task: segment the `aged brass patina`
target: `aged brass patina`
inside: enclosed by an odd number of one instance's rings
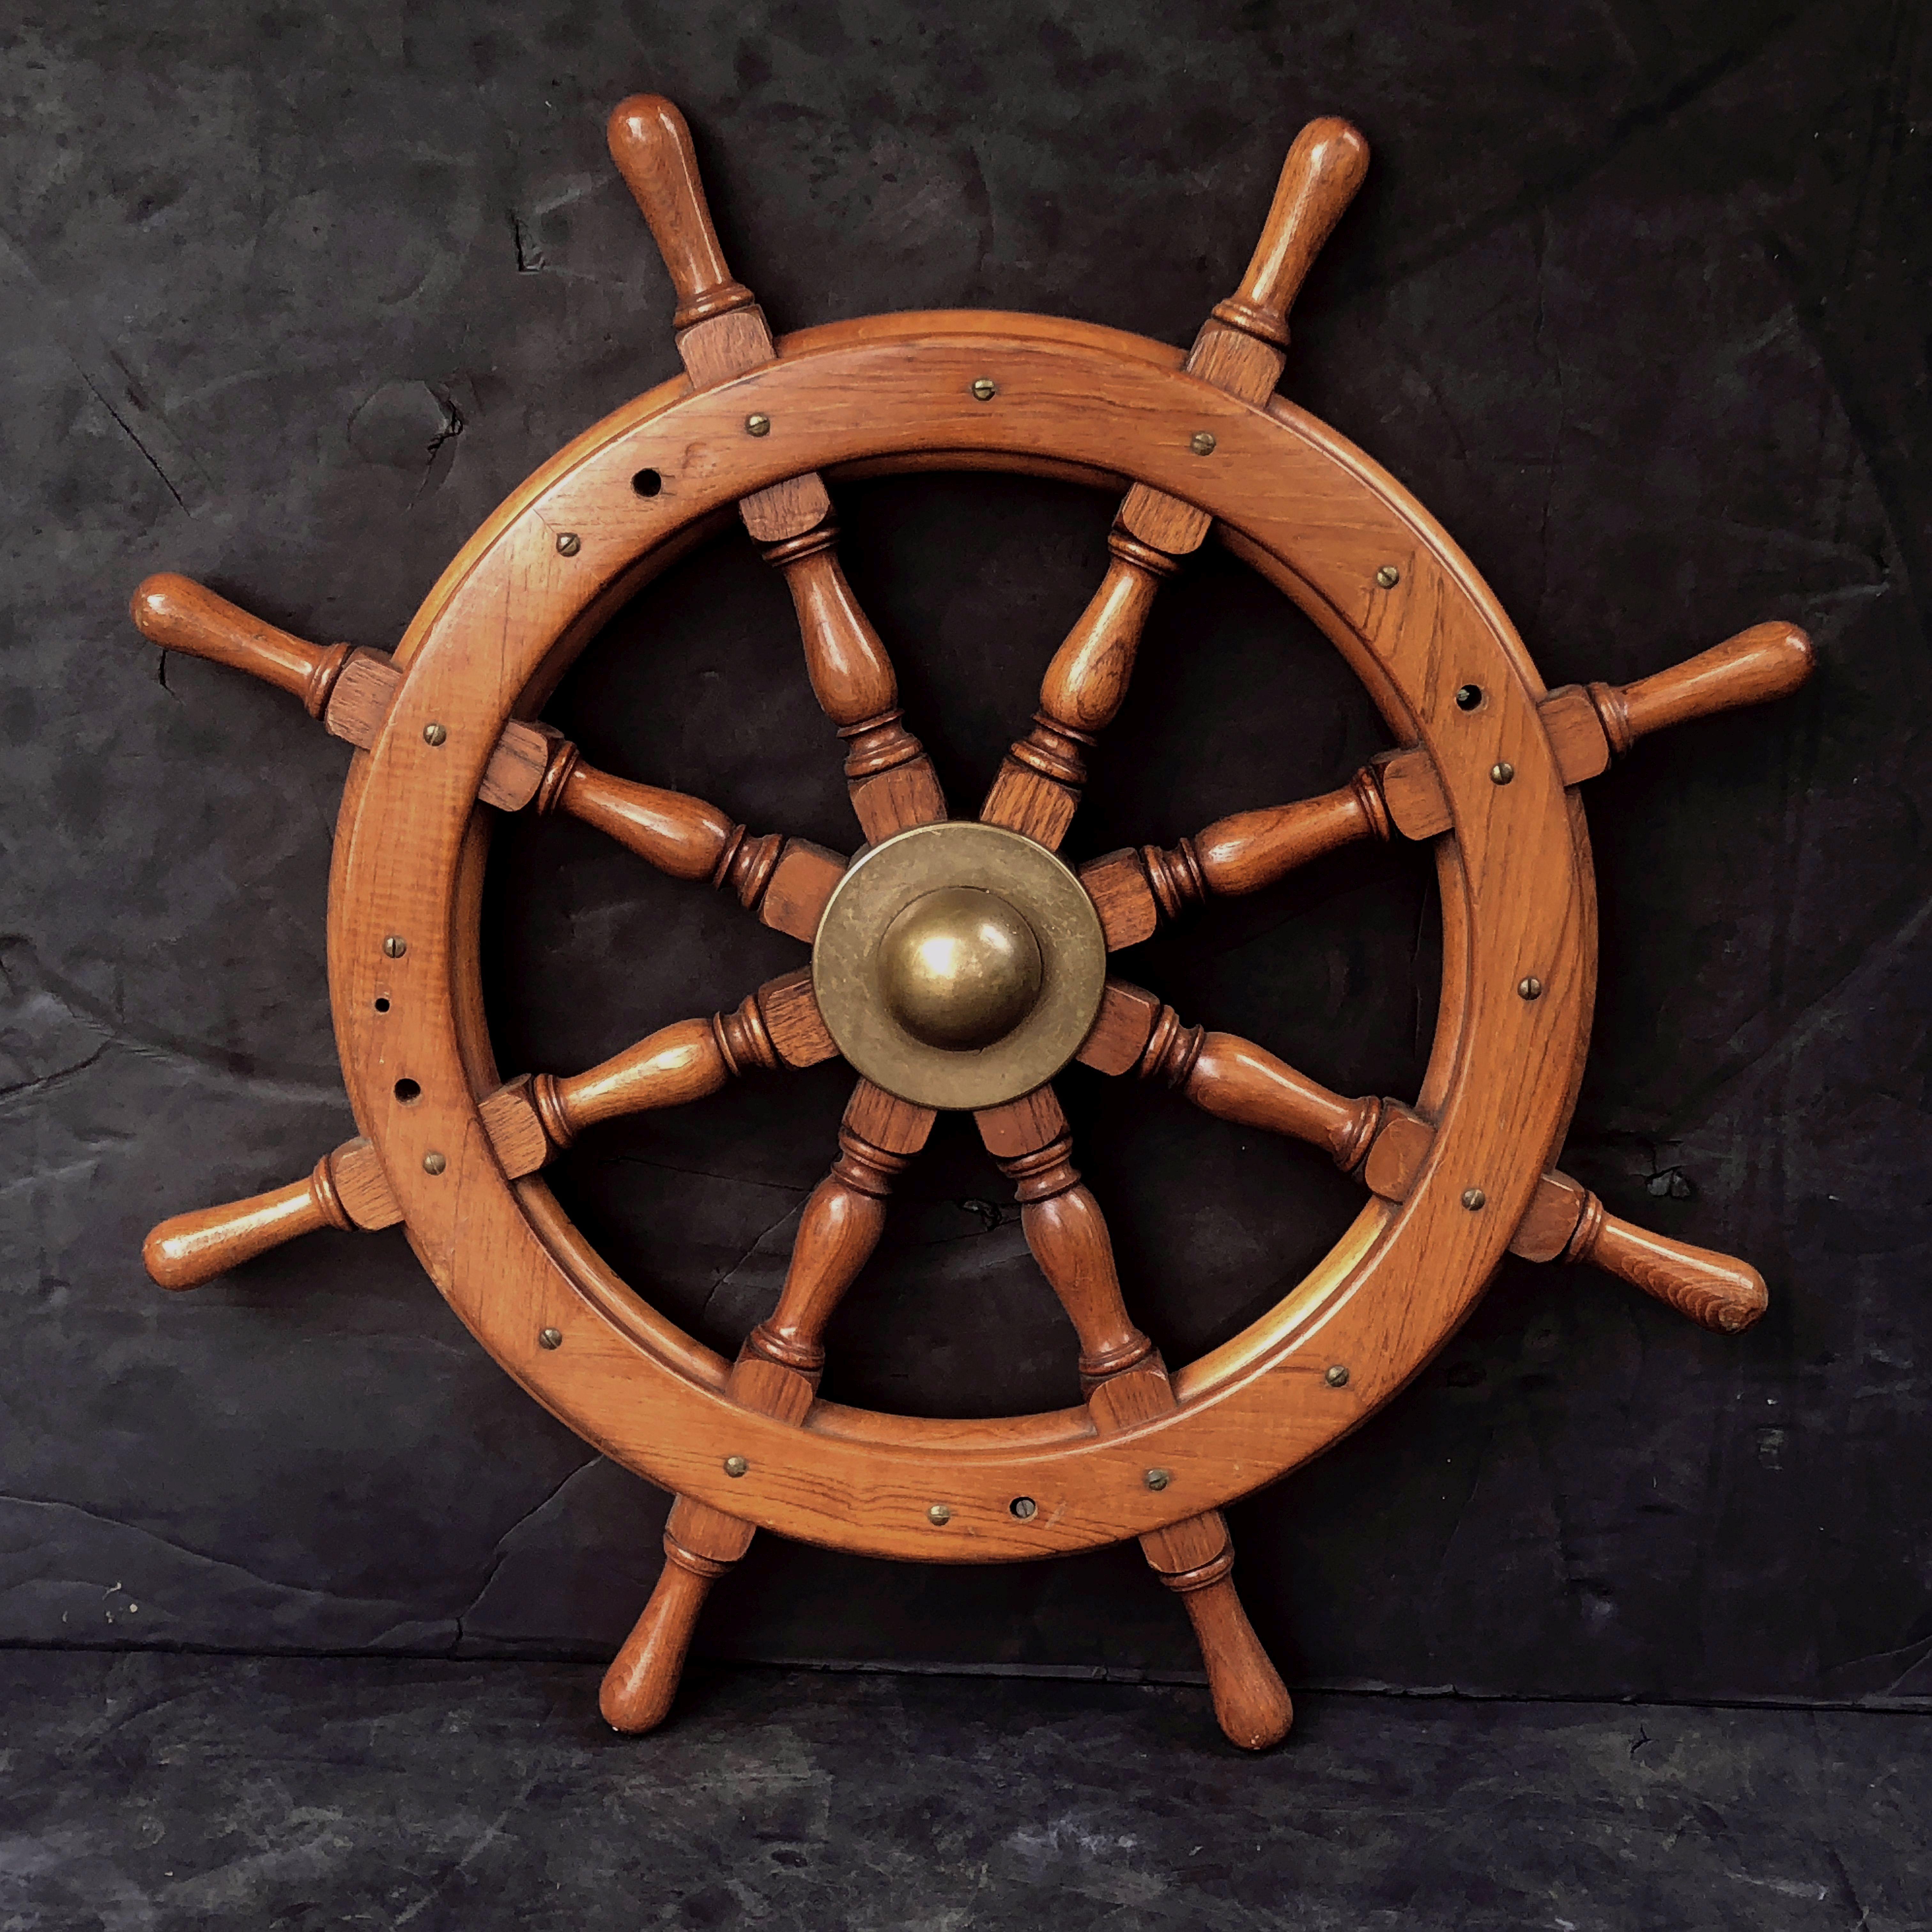
[[[1041,989],[1044,969],[1037,940],[1024,918],[1003,898],[974,886],[944,886],[907,904],[895,918],[879,943],[879,980],[887,1006],[905,1030],[927,1045],[957,1051],[981,1049],[1009,1034],[1032,1009]]]
[[[828,904],[814,943],[812,978],[821,1014],[842,1053],[859,1072],[902,1099],[940,1108],[974,1108],[998,1105],[1042,1084],[1070,1060],[1094,1023],[1104,987],[1106,951],[1099,919],[1086,892],[1062,860],[1033,840],[1000,827],[959,820],[914,827],[862,854],[848,870]]]

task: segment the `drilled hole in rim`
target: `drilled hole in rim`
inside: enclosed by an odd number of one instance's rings
[[[374,1002],[374,1010],[380,1013],[386,1013],[391,1010],[391,1000],[386,996],[378,996]]]
[[[635,472],[632,479],[632,486],[634,492],[641,497],[651,498],[659,495],[662,488],[662,474],[656,469],[644,468]]]
[[[404,1077],[395,1082],[393,1090],[396,1099],[404,1105],[412,1104],[421,1097],[422,1089],[418,1083],[413,1079]]]
[[[1465,684],[1459,688],[1456,694],[1456,703],[1460,708],[1467,712],[1478,708],[1483,701],[1484,694],[1480,687],[1474,684]]]
[[[1022,1520],[1031,1520],[1036,1513],[1037,1506],[1034,1498],[1026,1496],[1014,1498],[1010,1504],[1010,1513],[1016,1518]]]

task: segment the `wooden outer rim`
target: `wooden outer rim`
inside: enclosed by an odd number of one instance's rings
[[[417,1254],[458,1314],[508,1372],[586,1441],[658,1484],[788,1535],[878,1556],[962,1562],[1016,1559],[1100,1545],[1160,1528],[1244,1494],[1318,1454],[1391,1397],[1454,1332],[1502,1256],[1574,1105],[1594,990],[1594,894],[1586,843],[1535,712],[1543,686],[1508,622],[1455,546],[1405,491],[1344,440],[1286,404],[1255,410],[1176,371],[1178,352],[1108,330],[1027,316],[902,315],[830,326],[786,341],[778,362],[701,394],[676,380],[619,410],[540,469],[466,544],[417,614],[398,655],[408,670],[376,746],[351,776],[332,877],[329,972],[344,1070],[358,1123],[378,1148]],[[962,1424],[818,1406],[802,1429],[739,1409],[723,1397],[718,1359],[627,1293],[533,1183],[506,1183],[491,1156],[473,1097],[493,1077],[476,994],[474,791],[503,719],[533,705],[609,609],[740,497],[809,467],[985,466],[1141,479],[1208,510],[1333,639],[1402,734],[1423,744],[1440,770],[1456,836],[1441,843],[1445,962],[1442,1017],[1423,1098],[1440,1111],[1430,1157],[1399,1208],[1372,1202],[1315,1273],[1267,1317],[1178,1375],[1174,1411],[1102,1441],[1074,1413]],[[1514,995],[1524,958],[1553,961],[1537,1003]],[[362,935],[408,931],[410,952],[392,962]],[[376,1022],[376,992],[407,1004],[409,1028]],[[1454,691],[1473,680],[1490,696],[1480,714],[1459,711]],[[629,479],[647,466],[666,479],[658,496],[640,499]],[[449,734],[434,758],[422,755],[422,726],[434,717]],[[404,1073],[423,1090],[406,1110],[392,1096]],[[993,406],[969,392],[982,374],[1000,385]],[[1488,1169],[1482,1149],[1510,1145],[1508,1168]],[[1211,461],[1189,448],[1204,428],[1217,442]],[[1498,757],[1516,768],[1508,788],[1487,778]],[[1487,1208],[1469,1213],[1460,1196],[1480,1181]],[[744,435],[752,410],[772,418],[770,435]],[[736,1453],[752,1473],[728,1479],[722,1457]],[[1152,1464],[1172,1472],[1163,1491],[1144,1486]],[[1324,1381],[1335,1361],[1352,1366],[1345,1388]],[[952,1511],[943,1533],[927,1517],[935,1500]],[[1009,1508],[1022,1494],[1037,1505],[1024,1522]],[[1375,585],[1384,563],[1401,572],[1394,590]]]

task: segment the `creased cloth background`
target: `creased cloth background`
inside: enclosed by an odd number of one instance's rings
[[[177,568],[322,640],[388,645],[470,530],[555,447],[674,370],[666,282],[602,124],[619,98],[646,86],[684,106],[729,254],[781,329],[878,309],[1032,308],[1178,340],[1234,284],[1300,123],[1339,112],[1376,152],[1297,315],[1285,387],[1387,466],[1444,521],[1496,589],[1550,682],[1627,680],[1786,616],[1813,632],[1815,682],[1795,701],[1687,728],[1640,749],[1588,794],[1602,903],[1602,992],[1588,1078],[1565,1160],[1617,1212],[1750,1258],[1772,1284],[1769,1316],[1747,1338],[1703,1334],[1589,1271],[1510,1265],[1462,1334],[1405,1396],[1324,1462],[1234,1511],[1238,1574],[1291,1682],[1576,1696],[1924,1702],[1932,1697],[1932,1414],[1928,1414],[1928,14],[1912,4],[10,8],[0,16],[0,1642],[594,1655],[625,1630],[656,1573],[663,1502],[528,1401],[438,1300],[398,1233],[320,1236],[170,1298],[146,1282],[140,1238],[163,1215],[303,1173],[352,1128],[334,1058],[322,965],[327,862],[346,752],[284,696],[134,633],[125,600],[146,572]],[[956,810],[974,806],[1102,566],[1110,504],[1018,479],[931,478],[842,495],[851,578],[891,647]],[[782,587],[741,538],[716,544],[647,592],[588,653],[548,712],[596,764],[716,800],[756,829],[856,840]],[[1069,851],[1170,841],[1227,811],[1322,790],[1388,742],[1365,698],[1274,593],[1212,550],[1165,595]],[[731,1003],[802,955],[718,898],[654,874],[581,826],[506,823],[493,860],[488,956],[505,1069],[572,1070],[669,1020]],[[1412,848],[1336,854],[1268,893],[1210,910],[1131,963],[1190,1018],[1246,1032],[1343,1092],[1413,1093],[1433,1011],[1437,926],[1426,857]],[[1198,1667],[1181,1613],[1129,1550],[1050,1564],[965,1572],[872,1564],[763,1539],[714,1598],[700,1647],[733,1656],[1184,1674]],[[556,1174],[559,1191],[611,1260],[684,1324],[728,1350],[771,1304],[796,1209],[833,1150],[836,1068],[588,1136]],[[1353,1214],[1354,1186],[1305,1150],[1070,1076],[1080,1160],[1101,1194],[1132,1303],[1173,1360],[1250,1320],[1322,1253]],[[1076,1398],[1070,1333],[970,1132],[944,1128],[833,1336],[827,1393],[928,1413],[1055,1407]]]

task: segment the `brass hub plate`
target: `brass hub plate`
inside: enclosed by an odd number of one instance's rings
[[[949,820],[913,828],[863,853],[848,870],[826,906],[814,943],[812,972],[820,1013],[843,1055],[860,1073],[900,1099],[934,1108],[970,1110],[1000,1105],[1040,1086],[1069,1063],[1094,1025],[1104,988],[1107,958],[1102,928],[1090,899],[1071,870],[1050,850],[1021,834],[972,820]],[[896,1016],[887,978],[897,955],[881,944],[902,913],[931,895],[965,890],[988,894],[1021,920],[1039,946],[1039,994],[1010,1030],[988,1046],[956,1050],[920,1040]]]

